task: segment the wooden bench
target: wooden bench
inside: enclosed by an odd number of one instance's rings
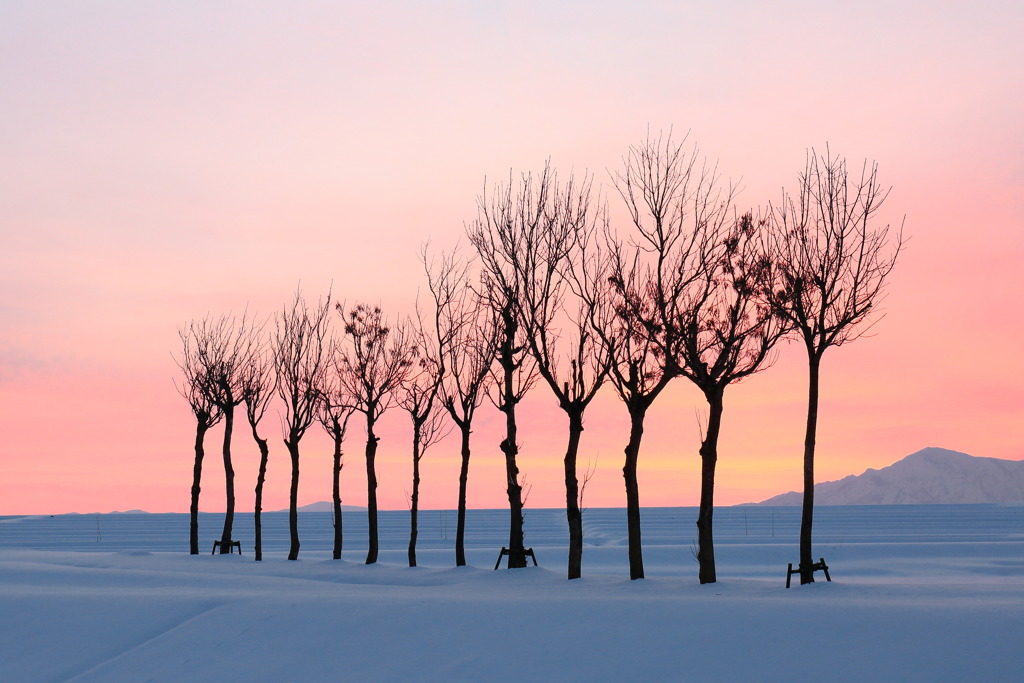
[[[509,549],[506,547],[502,547],[494,568],[496,571],[500,566],[502,557],[510,555]],[[534,566],[538,566],[534,551],[531,547],[524,549],[524,557],[532,558]]]
[[[230,541],[228,545],[229,547],[229,554],[234,552],[234,549],[237,548],[240,555],[242,554],[242,550],[240,541]],[[216,540],[213,545],[213,548],[210,555],[216,554],[218,549],[222,546],[222,541]]]
[[[820,561],[811,564],[811,569],[812,573],[819,570],[824,572],[827,581],[832,582],[829,573],[829,569],[823,558],[820,558]],[[789,563],[786,583],[786,587],[790,588],[792,575],[800,573],[800,568],[798,567],[794,569],[792,563]]]

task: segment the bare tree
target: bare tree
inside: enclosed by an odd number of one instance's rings
[[[506,463],[506,487],[510,510],[510,524],[508,554],[508,568],[521,568],[526,566],[523,524],[523,485],[519,478],[516,407],[536,380],[536,365],[530,352],[518,309],[521,294],[515,270],[505,257],[500,234],[522,235],[542,220],[549,189],[547,182],[539,182],[529,175],[524,175],[515,188],[511,176],[507,185],[497,186],[489,195],[486,186],[478,201],[478,217],[467,228],[468,237],[479,255],[482,271],[482,281],[479,294],[487,303],[497,320],[496,358],[492,372],[494,382],[489,397],[496,408],[505,415],[506,434],[500,445]]]
[[[272,398],[275,384],[273,356],[263,332],[263,327],[253,328],[253,336],[250,352],[242,369],[241,382],[242,395],[251,432],[260,452],[260,461],[255,492],[254,518],[255,524],[255,561],[262,561],[262,500],[269,454],[268,441],[259,435],[258,427],[264,416]]]
[[[609,231],[605,241],[608,253],[608,288],[597,283],[592,286],[594,294],[606,298],[615,316],[597,327],[613,331],[603,333],[613,347],[612,383],[629,410],[631,425],[623,472],[626,484],[631,579],[643,578],[638,487],[636,469],[647,410],[670,381],[682,372],[680,366],[682,338],[678,324],[692,287],[706,278],[702,263],[712,236],[689,228],[696,208],[712,196],[714,170],[698,164],[698,152],[687,153],[683,142],[675,143],[670,135],[647,139],[627,152],[622,169],[613,176],[613,182],[624,203],[632,224],[629,241],[623,242]]]
[[[297,560],[300,547],[297,520],[297,503],[299,476],[299,444],[306,431],[316,418],[323,395],[324,378],[328,361],[330,294],[317,302],[315,307],[309,307],[298,290],[290,305],[285,307],[275,318],[276,327],[274,351],[274,363],[277,380],[277,391],[285,405],[282,419],[285,445],[289,453],[291,464],[291,476],[289,518],[290,540],[289,560]]]
[[[182,384],[177,387],[180,394],[186,399],[196,419],[196,434],[194,444],[194,462],[190,509],[190,554],[195,555],[199,553],[198,540],[198,507],[201,488],[202,467],[205,453],[204,444],[206,432],[223,418],[223,414],[212,396],[211,380],[205,361],[207,354],[203,349],[210,343],[209,329],[213,322],[208,317],[200,321],[192,320],[187,328],[179,328],[179,336],[182,346],[181,358],[175,360],[183,375]]]
[[[523,207],[539,220],[492,222],[495,256],[502,261],[501,267],[514,275],[519,296],[516,300],[518,314],[539,375],[551,389],[568,419],[568,441],[563,462],[566,497],[566,512],[569,534],[568,579],[581,577],[583,530],[577,462],[585,411],[607,376],[610,356],[590,325],[595,301],[576,297],[569,285],[568,271],[584,254],[584,245],[595,232],[597,213],[592,206],[590,178],[585,177],[581,183],[572,177],[563,185],[559,185],[556,172],[548,164],[537,178],[537,190],[532,196],[542,205]]]
[[[701,584],[717,581],[713,540],[714,482],[726,387],[765,367],[770,350],[787,328],[764,302],[763,290],[769,270],[758,239],[762,224],[750,215],[734,218],[732,186],[721,187],[714,167],[700,161],[696,148],[689,154],[682,143],[673,143],[670,133],[631,149],[625,161],[625,168],[614,181],[630,213],[634,229],[635,248],[630,251],[614,249],[614,277],[623,309],[647,343],[652,343],[662,364],[662,374],[682,375],[692,381],[704,394],[710,410],[700,449],[702,464],[700,508],[697,521],[699,574]]]
[[[318,420],[325,430],[331,437],[333,442],[332,473],[333,480],[332,493],[334,541],[333,548],[333,559],[338,560],[342,558],[343,540],[343,513],[340,492],[340,476],[343,465],[343,453],[342,448],[349,419],[355,411],[355,405],[351,397],[347,394],[341,381],[341,376],[344,371],[343,352],[339,344],[333,339],[330,346],[331,371],[324,376],[323,395],[318,414]]]
[[[420,476],[420,461],[429,447],[444,438],[450,431],[440,407],[439,395],[441,380],[445,371],[442,360],[437,350],[438,345],[434,340],[436,332],[426,330],[422,318],[418,316],[415,323],[410,323],[412,341],[410,354],[411,366],[404,380],[396,389],[396,399],[399,406],[409,414],[413,427],[412,450],[413,467],[412,488],[410,496],[410,539],[408,549],[409,567],[416,567],[416,546],[418,534],[418,519]]]
[[[790,328],[766,301],[772,287],[769,264],[760,247],[764,221],[755,221],[751,214],[744,214],[727,227],[723,213],[713,209],[706,218],[698,218],[693,229],[712,233],[711,251],[701,255],[706,279],[694,282],[685,304],[679,308],[683,317],[675,321],[679,328],[680,374],[694,383],[707,399],[709,412],[699,453],[702,463],[700,505],[697,519],[699,578],[701,584],[717,582],[713,537],[714,485],[726,387],[768,367],[771,363],[770,350]]]
[[[631,580],[644,578],[639,490],[637,473],[639,456],[647,412],[652,404],[678,372],[672,357],[666,354],[661,340],[642,324],[641,319],[652,317],[651,304],[645,300],[638,300],[640,310],[636,311],[625,303],[625,292],[638,289],[639,269],[624,257],[623,246],[609,233],[607,237],[610,253],[602,255],[598,252],[580,260],[584,272],[578,279],[581,290],[591,311],[592,328],[600,338],[611,358],[608,379],[627,408],[630,420],[630,429],[623,466],[626,500],[629,570]]]
[[[812,149],[808,154],[804,172],[800,175],[796,197],[786,194],[772,214],[771,244],[781,283],[769,299],[779,313],[787,318],[807,350],[809,365],[808,407],[804,448],[804,485],[800,540],[800,584],[813,583],[812,533],[814,490],[814,462],[818,412],[820,363],[826,349],[856,340],[872,327],[871,318],[881,304],[887,280],[905,243],[901,228],[892,236],[889,224],[881,225],[877,215],[890,191],[879,184],[876,163],[865,161],[859,172],[849,173],[845,159],[833,156],[828,149],[821,157]]]
[[[411,368],[411,349],[406,325],[389,326],[379,307],[371,307],[361,304],[346,312],[342,304],[337,304],[337,311],[344,321],[344,331],[350,341],[343,359],[342,385],[359,412],[363,413],[366,419],[367,442],[365,451],[368,495],[367,499],[369,544],[366,565],[377,562],[379,547],[378,537],[375,458],[379,439],[374,430],[377,420],[394,404],[396,388],[404,381]]]
[[[199,347],[198,351],[202,362],[206,367],[211,399],[223,414],[225,423],[222,452],[225,472],[226,506],[222,536],[220,542],[220,553],[227,554],[231,549],[235,502],[234,487],[234,473],[231,455],[235,408],[244,401],[242,379],[255,338],[252,322],[244,313],[240,321],[227,314],[209,322],[206,328],[208,336],[207,343]]]
[[[466,566],[465,545],[466,503],[470,457],[470,439],[473,419],[487,387],[490,368],[495,358],[496,320],[492,310],[469,282],[469,264],[458,259],[455,251],[434,260],[430,259],[425,248],[422,257],[436,311],[435,327],[437,334],[439,356],[446,369],[440,384],[441,401],[460,433],[460,454],[461,458],[455,551],[457,566]]]

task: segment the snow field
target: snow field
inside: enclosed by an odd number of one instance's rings
[[[330,561],[330,514],[304,513],[303,549],[298,562],[285,561],[287,534],[270,544],[263,564],[251,561],[251,515],[238,515],[236,525],[247,555],[187,556],[187,515],[102,515],[98,542],[95,515],[0,519],[0,681],[566,680],[765,680],[1018,681],[1024,669],[1019,643],[1024,631],[1024,506],[823,507],[818,512],[820,551],[831,567],[834,581],[785,590],[785,562],[796,561],[795,509],[776,509],[772,537],[770,509],[724,508],[716,512],[718,583],[699,587],[690,547],[695,509],[644,509],[645,563],[650,579],[627,581],[624,510],[588,510],[583,580],[565,581],[565,522],[559,510],[527,510],[527,543],[536,549],[542,567],[492,572],[508,513],[470,510],[469,568],[453,568],[454,512],[448,512],[448,539],[444,538],[444,513],[423,513],[418,569],[404,567],[407,512],[382,513],[382,563],[361,565],[365,544],[365,513],[346,513],[346,560]],[[210,514],[200,521],[204,549],[218,535],[221,516]]]

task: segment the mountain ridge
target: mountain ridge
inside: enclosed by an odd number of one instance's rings
[[[1024,500],[1024,461],[1019,461],[973,456],[965,453],[937,447],[927,447],[905,457],[889,466],[879,469],[869,468],[859,475],[850,475],[838,480],[822,482],[815,485],[815,505],[923,504],[954,504],[1020,502]],[[803,493],[790,491],[761,501],[755,505],[801,505]]]
[[[316,502],[296,507],[298,512],[329,512],[333,510],[333,502],[329,501],[316,501]],[[368,509],[364,506],[359,506],[342,504],[342,512],[354,512],[365,511]],[[289,508],[285,508],[275,512],[289,512]]]

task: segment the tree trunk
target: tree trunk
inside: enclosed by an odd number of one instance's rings
[[[289,514],[290,546],[288,560],[294,561],[298,559],[300,545],[297,521],[297,499],[299,479],[299,450],[298,437],[291,437],[285,441],[291,460],[291,476]]]
[[[820,356],[812,353],[809,357],[809,391],[807,420],[804,449],[803,501],[800,534],[800,581],[802,585],[814,582],[812,548],[812,534],[814,503],[814,460],[818,412]]]
[[[252,424],[252,434],[258,446],[261,455],[257,481],[255,489],[255,504],[254,508],[255,528],[255,561],[262,561],[262,527],[261,518],[263,489],[265,481],[268,458],[268,445],[267,440],[259,437],[256,430],[256,426]]]
[[[193,476],[193,481],[191,489],[190,520],[190,555],[199,555],[198,538],[198,509],[201,486],[201,477],[204,454],[204,443],[205,435],[209,428],[206,416],[197,416],[197,427],[194,447],[195,453]]]
[[[577,475],[577,460],[580,438],[583,431],[582,414],[578,411],[569,412],[569,437],[567,450],[564,460],[564,470],[566,494],[566,511],[569,534],[569,545],[567,578],[570,580],[580,578],[583,552],[583,536],[582,515],[579,498],[579,485]]]
[[[637,474],[637,464],[641,441],[643,435],[646,406],[635,403],[628,406],[630,415],[630,438],[625,450],[625,463],[623,469],[625,482],[627,505],[628,554],[631,581],[644,578],[642,551],[640,510]]]
[[[418,533],[418,502],[420,478],[420,424],[416,422],[414,426],[413,443],[413,476],[410,506],[410,539],[408,549],[408,557],[409,567],[416,567],[416,545]]]
[[[518,480],[519,472],[516,461],[518,450],[516,443],[517,431],[514,406],[514,396],[507,392],[503,409],[506,415],[506,439],[501,442],[500,447],[505,456],[507,484],[507,495],[510,507],[510,518],[508,568],[522,568],[527,567],[524,544],[522,488]],[[511,385],[511,375],[508,375],[508,384]]]
[[[717,454],[717,446],[720,432],[723,409],[723,389],[715,389],[706,394],[709,405],[709,415],[706,434],[700,449],[701,465],[701,488],[699,512],[697,521],[698,533],[698,548],[699,580],[700,584],[715,583],[717,579],[713,538],[714,489]]]
[[[508,568],[525,568],[526,563],[523,528],[523,512],[522,487],[519,482],[519,472],[516,460],[518,452],[515,410],[517,399],[515,383],[517,367],[515,344],[518,326],[514,310],[511,303],[507,303],[501,311],[503,334],[497,357],[498,363],[502,369],[501,400],[500,410],[506,415],[506,436],[499,446],[505,458],[507,493],[510,510],[510,521],[508,555]]]
[[[373,431],[374,422],[367,413],[367,439],[365,452],[367,479],[367,492],[368,537],[369,545],[365,564],[373,564],[377,562],[379,545],[378,539],[377,500],[376,494],[377,482],[375,471],[375,457],[378,440]]]
[[[234,486],[234,473],[231,461],[230,444],[232,435],[234,407],[229,405],[224,408],[225,424],[223,447],[223,457],[225,473],[226,499],[226,509],[220,549],[221,554],[228,554],[231,550],[231,541],[235,503]]]
[[[342,438],[339,424],[335,423],[332,430],[334,442],[333,463],[333,506],[334,528],[333,559],[338,560],[342,559],[343,541],[343,523],[340,490],[340,475],[342,468]]]
[[[461,464],[459,480],[459,491],[457,517],[457,525],[455,549],[456,553],[456,566],[466,566],[465,545],[466,502],[468,483],[468,474],[470,458],[470,426],[469,421],[459,423],[461,435]]]

